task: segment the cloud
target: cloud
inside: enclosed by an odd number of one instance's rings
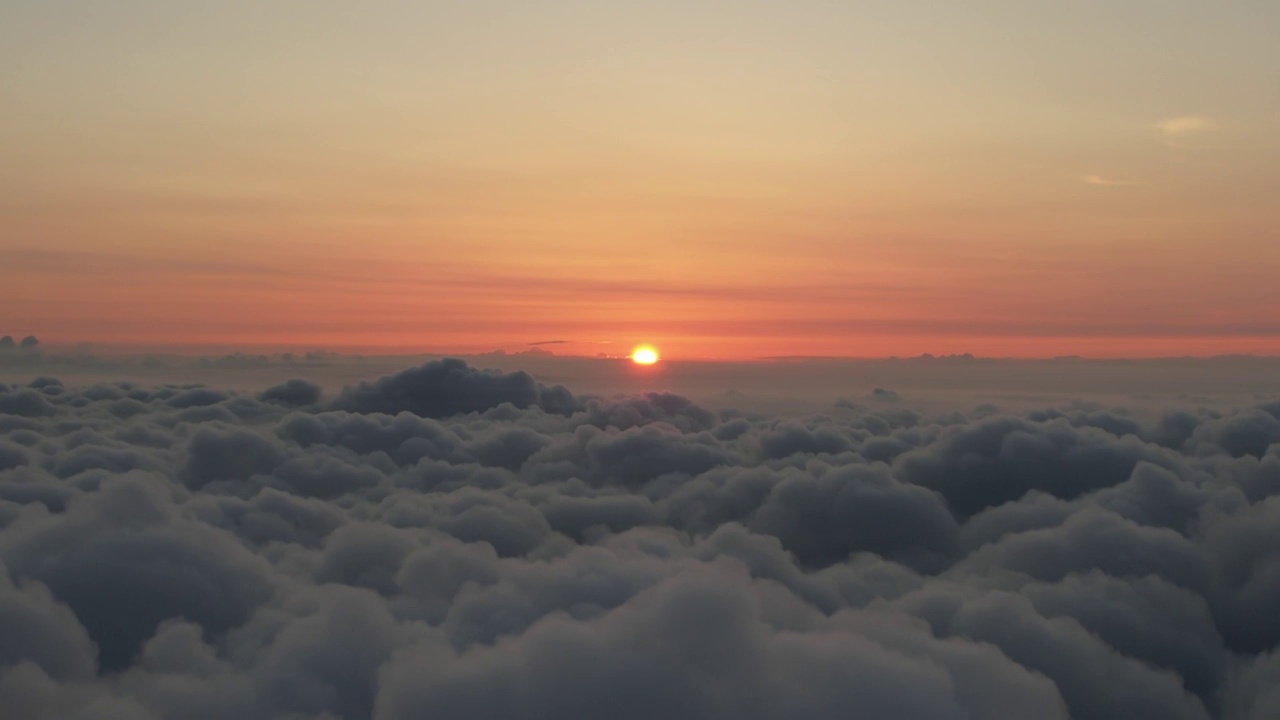
[[[1138,180],[1113,178],[1095,174],[1083,176],[1082,180],[1086,184],[1109,187],[1122,187],[1143,185],[1144,183]]]
[[[1073,403],[1011,413],[990,405],[959,413],[884,391],[813,414],[710,411],[671,392],[597,398],[542,384],[526,373],[489,371],[446,359],[403,370],[327,397],[301,378],[249,393],[204,386],[72,385],[49,378],[0,387],[0,698],[8,717],[275,718],[669,717],[674,718],[1264,718],[1277,709],[1280,580],[1280,407],[1273,402],[1227,410],[1174,408],[1148,415]]]
[[[1218,131],[1221,125],[1215,120],[1209,117],[1192,115],[1169,118],[1156,124],[1156,128],[1164,135],[1167,143],[1175,147],[1190,149],[1207,149],[1218,145],[1206,145],[1202,137]]]
[[[384,377],[372,383],[363,383],[347,389],[333,401],[332,408],[366,414],[371,413],[397,414],[405,411],[424,417],[441,417],[469,412],[479,412],[507,404],[519,410],[537,406],[550,412],[563,413],[575,408],[575,400],[564,387],[544,387],[525,372],[506,373],[476,370],[457,359],[444,359]]]
[[[1176,138],[1185,137],[1202,133],[1215,129],[1215,122],[1208,117],[1191,115],[1168,118],[1158,123],[1157,127],[1170,137]]]
[[[278,385],[273,386],[263,391],[259,397],[262,401],[279,403],[285,405],[299,407],[314,405],[320,401],[322,394],[322,390],[318,384],[295,378]]]

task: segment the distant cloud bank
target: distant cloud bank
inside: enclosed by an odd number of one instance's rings
[[[459,360],[443,359],[330,393],[302,377],[244,394],[201,385],[91,384],[73,388],[52,377],[0,385],[0,705],[6,718],[378,718],[892,718],[1260,719],[1280,717],[1280,403],[1263,400],[1233,411],[1172,408],[1149,419],[1082,406],[1007,413],[993,405],[939,413],[883,387],[806,415],[706,409],[677,394],[588,397],[521,372],[481,371]]]

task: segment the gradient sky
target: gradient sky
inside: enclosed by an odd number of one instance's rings
[[[1280,3],[1270,0],[879,1],[737,0],[385,2],[193,0],[20,1],[0,5],[0,334],[36,334],[48,345],[91,342],[115,348],[246,348],[469,352],[561,339],[557,353],[624,353],[636,342],[654,342],[669,357],[952,353],[1025,356],[1280,353]]]

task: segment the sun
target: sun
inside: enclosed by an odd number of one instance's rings
[[[641,365],[654,365],[659,359],[659,355],[657,349],[650,345],[638,345],[633,351],[630,357],[634,363]]]

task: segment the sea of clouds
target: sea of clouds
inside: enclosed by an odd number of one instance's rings
[[[1166,408],[1147,417],[1095,408],[932,410],[887,392],[802,415],[705,408],[677,394],[589,397],[519,372],[478,370],[459,360],[443,359],[333,392],[299,379],[244,393],[191,385],[67,384],[52,378],[0,385],[0,715],[8,719],[272,718],[631,718],[1250,719],[1280,718],[1280,402],[1261,400],[1229,410]]]

